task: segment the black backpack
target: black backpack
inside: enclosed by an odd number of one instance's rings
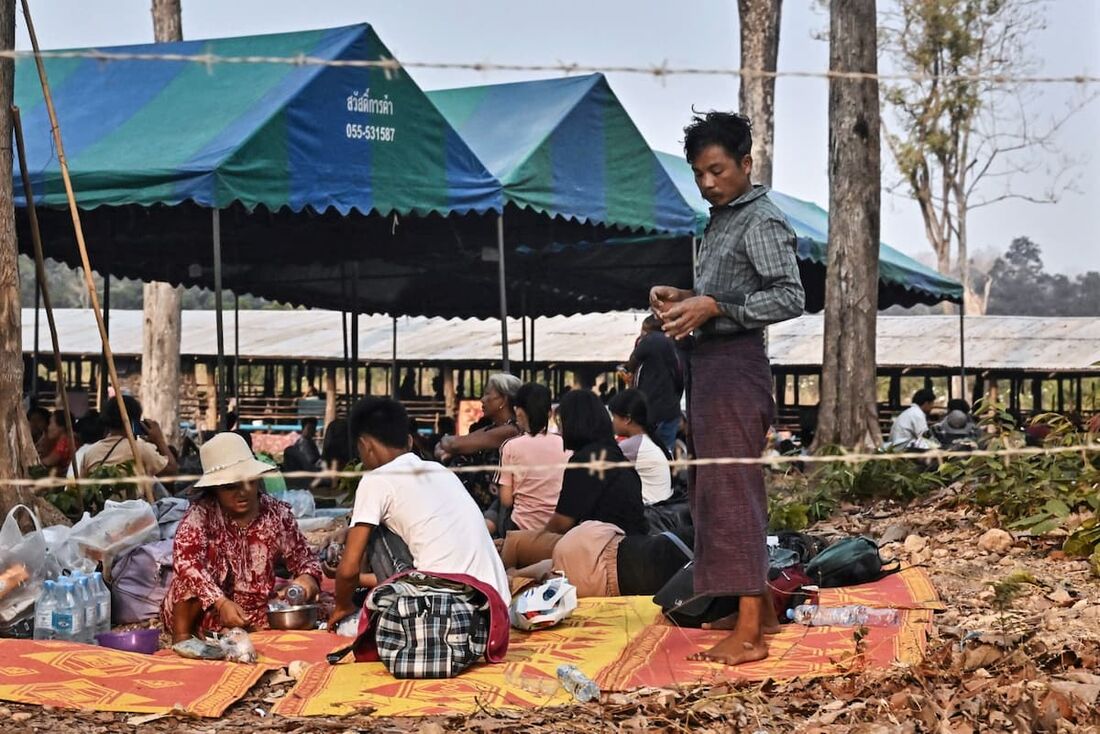
[[[869,538],[860,536],[841,540],[829,546],[815,556],[805,567],[805,572],[816,585],[822,588],[828,588],[857,585],[872,582],[900,570],[900,563],[896,562],[894,568],[886,568],[875,542]]]

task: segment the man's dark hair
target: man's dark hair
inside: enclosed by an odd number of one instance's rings
[[[956,411],[960,411],[967,414],[971,413],[971,407],[965,399],[956,398],[948,401],[946,408],[947,412]]]
[[[651,314],[642,321],[642,329],[648,332],[661,331],[663,326],[663,322],[660,318],[653,314]]]
[[[89,414],[77,420],[74,426],[74,432],[79,441],[85,445],[94,443],[104,438],[105,432],[105,426],[98,414],[93,415]]]
[[[543,385],[535,383],[526,383],[520,387],[513,401],[513,408],[518,409],[522,408],[527,415],[530,433],[537,434],[546,430],[548,425],[551,406],[551,394],[549,389]]]
[[[103,414],[103,420],[108,429],[113,430],[123,430],[123,423],[117,400],[115,398],[111,398],[106,407]],[[140,402],[136,398],[124,394],[123,399],[130,421],[139,421],[142,417],[142,407]]]
[[[628,419],[641,426],[648,437],[668,457],[668,449],[656,432],[656,424],[650,421],[648,400],[642,391],[634,388],[628,388],[615,395],[608,403],[608,409],[612,414]]]
[[[917,405],[922,405],[930,402],[934,402],[936,398],[934,391],[929,388],[923,388],[916,391],[912,398],[912,404]]]
[[[340,418],[332,421],[326,427],[322,444],[321,458],[325,463],[334,461],[344,465],[350,462],[352,457],[352,450],[347,419]]]
[[[316,417],[307,417],[302,419],[301,424],[303,429],[309,426],[316,430],[318,422]]]
[[[691,163],[706,148],[715,145],[721,146],[732,159],[739,163],[751,152],[752,144],[751,123],[747,117],[738,113],[711,111],[702,115],[694,114],[691,122],[684,130],[684,149],[687,161]]]
[[[33,406],[27,412],[27,419],[30,420],[32,416],[38,416],[48,422],[50,418],[50,411],[41,406]]]
[[[358,401],[354,406],[350,415],[351,435],[355,440],[365,435],[377,440],[389,448],[402,449],[407,448],[409,439],[409,421],[407,412],[401,403],[387,397],[367,397]]]
[[[577,451],[592,443],[614,443],[613,430],[609,414],[600,399],[589,390],[572,390],[561,398],[559,410],[564,448],[571,451]]]

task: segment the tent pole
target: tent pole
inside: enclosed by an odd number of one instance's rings
[[[498,215],[497,224],[497,236],[499,267],[499,281],[502,345],[502,369],[503,373],[509,373],[510,369],[507,319],[508,315],[506,285],[505,249],[504,242],[504,221],[502,212]]]
[[[344,383],[344,394],[346,399],[350,400],[351,391],[350,380],[350,358],[348,332],[348,315],[347,311],[341,311],[342,321],[343,351]]]
[[[240,345],[239,338],[240,334],[239,325],[239,295],[234,291],[234,336],[233,393],[237,414],[241,413],[239,388],[240,380]]]
[[[212,234],[215,308],[217,354],[215,383],[217,423],[223,431],[228,429],[226,403],[227,399],[225,381],[226,376],[223,310],[222,271],[220,209],[212,209]]]
[[[391,388],[392,398],[396,400],[399,398],[400,389],[398,365],[398,322],[395,315],[392,319],[392,344],[391,367]]]
[[[36,281],[35,348],[35,395],[37,395],[38,347],[38,300],[40,296],[45,309],[54,357],[54,362],[58,375],[58,389],[65,420],[66,434],[71,448],[76,446],[62,358],[56,324],[45,273],[43,251],[32,187],[25,157],[25,146],[19,111],[18,107],[12,107],[13,127],[25,196],[26,206],[34,250]],[[83,512],[83,492],[78,489],[75,493],[77,511]],[[80,478],[80,468],[77,464],[75,450],[72,457],[73,477]],[[1078,403],[1080,396],[1080,390],[1078,386]]]
[[[41,287],[40,283],[41,277],[38,273],[36,263],[36,276],[34,284],[34,298],[35,302],[33,347],[31,393],[32,398],[37,402],[38,392],[38,374],[39,356],[40,313],[41,295]],[[59,382],[63,382],[63,376],[59,370],[58,378]],[[17,108],[13,108],[13,112],[17,113]],[[28,208],[31,206],[28,196]]]
[[[965,399],[967,393],[966,376],[965,353],[965,344],[964,340],[965,332],[965,296],[963,300],[960,304],[959,313],[959,335],[960,365],[961,397]]]
[[[358,262],[354,262],[351,285],[352,295],[352,304],[350,333],[351,345],[352,373],[352,394],[354,399],[358,399],[359,393],[359,313],[358,289],[359,269]]]

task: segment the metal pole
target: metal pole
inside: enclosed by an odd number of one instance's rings
[[[38,387],[39,343],[41,290],[40,279],[36,271],[36,276],[34,284],[34,298],[35,302],[32,371],[31,394],[36,402],[39,391]],[[60,384],[65,379],[59,370],[58,379]],[[17,108],[13,108],[13,114],[18,115]],[[30,200],[26,206],[31,207]],[[25,186],[30,183],[26,181]],[[25,179],[27,174],[23,174]]]
[[[391,370],[391,383],[392,396],[395,400],[399,398],[400,388],[399,380],[400,380],[398,369],[398,325],[397,318],[395,315],[392,319],[392,347]]]
[[[959,313],[960,317],[959,324],[960,373],[961,385],[961,397],[966,400],[967,392],[966,377],[965,354],[965,296],[963,300],[960,304]]]
[[[357,400],[359,393],[359,313],[358,290],[359,268],[357,261],[353,266],[353,270],[351,287],[352,291],[351,332],[352,376],[352,396]]]
[[[342,310],[343,350],[344,380],[344,393],[345,399],[350,399],[351,391],[350,359],[348,333],[348,313]]]
[[[226,373],[224,341],[222,274],[221,239],[220,210],[215,208],[212,212],[212,230],[215,308],[217,355],[215,385],[217,421],[223,431],[228,429],[226,404],[226,389],[224,384]]]
[[[110,308],[110,272],[105,272],[103,276],[103,292],[102,315],[104,333],[109,340]],[[102,349],[100,358],[101,362],[100,378],[100,396],[98,406],[105,406],[108,399],[108,386],[110,382],[106,349]]]
[[[508,326],[507,319],[508,315],[507,302],[504,233],[503,211],[498,215],[497,226],[497,231],[499,266],[499,281],[502,345],[502,371],[506,373],[510,372],[508,333]]]
[[[233,394],[237,412],[239,416],[241,411],[239,390],[240,382],[240,345],[239,338],[240,334],[239,325],[239,295],[234,291],[234,335]]]

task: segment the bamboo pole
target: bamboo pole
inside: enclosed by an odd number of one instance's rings
[[[46,279],[42,243],[31,181],[28,172],[23,132],[19,107],[12,106],[13,125],[32,240],[34,249],[36,281],[46,314],[53,349],[55,368],[58,374],[58,386],[65,420],[67,436],[72,452],[71,463],[75,479],[80,477],[80,471],[76,461],[76,444],[68,397],[62,356],[59,345],[59,338]],[[77,487],[77,510],[83,513],[83,492]],[[35,367],[37,372],[37,359]]]
[[[119,379],[100,307],[77,205],[62,141],[59,124],[29,7],[29,0],[21,0],[27,31],[35,56],[35,61],[50,122],[60,170],[65,188],[86,284],[100,335],[109,374],[120,414],[124,432],[132,454],[137,475],[145,476],[145,468],[135,439],[123,396],[121,383]],[[147,500],[151,503],[155,502],[151,482],[143,482],[142,486]]]

